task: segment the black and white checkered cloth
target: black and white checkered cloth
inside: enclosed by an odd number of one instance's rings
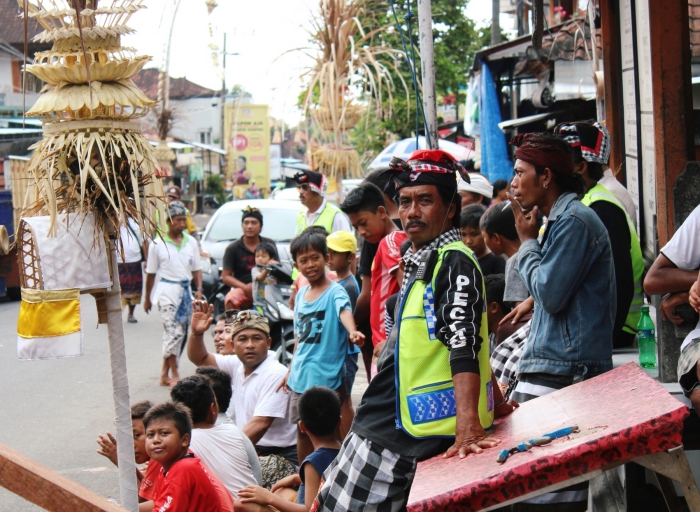
[[[496,347],[492,353],[490,361],[493,372],[497,380],[502,384],[509,385],[514,380],[517,375],[519,360],[522,356],[526,342],[530,332],[531,320],[517,330],[509,337]]]
[[[400,292],[400,297],[402,297],[409,283],[416,272],[415,270],[420,264],[424,253],[436,249],[438,249],[450,243],[461,240],[461,233],[459,229],[454,228],[447,231],[414,253],[412,245],[403,256],[403,260],[405,264],[404,275]]]
[[[417,465],[417,459],[399,455],[381,447],[351,432],[346,438],[338,455],[324,473],[321,488],[311,511],[346,512],[354,511],[375,512],[397,512],[405,508]]]

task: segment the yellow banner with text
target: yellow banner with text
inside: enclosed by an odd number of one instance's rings
[[[235,103],[225,104],[225,149],[227,153],[228,163],[227,174],[233,185],[239,191],[251,190],[252,185],[259,189],[268,189],[270,185],[270,135],[268,111],[268,105],[255,105]]]

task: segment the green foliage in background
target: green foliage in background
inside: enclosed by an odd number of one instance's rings
[[[436,91],[438,99],[447,94],[457,94],[457,106],[465,103],[465,93],[459,87],[466,87],[475,52],[490,44],[490,26],[479,30],[474,20],[467,18],[465,10],[470,0],[432,0],[434,46],[436,78]],[[409,97],[407,98],[399,77],[393,76],[395,85],[393,110],[390,115],[388,100],[384,100],[386,113],[381,117],[374,115],[368,116],[350,132],[350,141],[355,145],[365,165],[386,146],[389,140],[406,138],[415,134],[416,118],[415,96],[409,69],[404,59],[397,63],[403,78],[409,87]],[[373,23],[377,20],[381,24],[390,28],[379,34],[380,43],[398,49],[402,49],[401,40],[388,2],[381,2],[375,8],[375,17],[368,18]],[[412,0],[411,5],[414,16],[412,21],[413,37],[416,59],[416,74],[420,83],[421,69],[418,42],[418,29],[417,0]],[[408,45],[408,25],[403,19],[408,10],[408,1],[396,1],[397,15]]]
[[[220,204],[224,204],[226,201],[226,193],[223,185],[223,181],[221,175],[208,175],[206,182],[206,193],[209,194],[214,195]]]

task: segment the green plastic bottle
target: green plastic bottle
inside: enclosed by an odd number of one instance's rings
[[[653,369],[657,367],[656,354],[655,328],[649,313],[649,306],[641,306],[641,316],[637,326],[638,332],[637,336],[639,352],[639,362],[641,367]]]

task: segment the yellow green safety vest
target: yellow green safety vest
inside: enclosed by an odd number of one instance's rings
[[[584,205],[588,206],[597,201],[607,201],[619,207],[625,215],[630,232],[631,244],[630,250],[633,270],[634,284],[634,293],[629,313],[628,313],[623,330],[632,334],[637,334],[637,327],[641,314],[641,307],[643,304],[643,297],[642,278],[645,266],[640,243],[634,226],[625,209],[613,194],[601,184],[595,184],[586,194],[581,200]]]
[[[469,257],[476,267],[480,268],[472,252],[460,240],[438,249],[438,259],[430,283],[414,279],[409,285],[400,306],[398,317],[398,339],[395,354],[395,365],[397,394],[397,428],[402,428],[406,433],[415,438],[454,437],[456,429],[456,402],[448,349],[436,336],[435,328],[436,320],[433,297],[436,276],[448,251],[459,251]],[[478,356],[481,383],[478,408],[481,425],[485,429],[492,428],[494,417],[494,404],[490,365],[487,314],[484,306],[481,316],[480,336],[482,341]],[[481,292],[485,296],[485,289],[482,281]]]
[[[334,205],[328,202],[326,202],[324,209],[314,222],[313,225],[319,225],[325,228],[329,234],[333,232],[333,223],[336,213],[340,212],[340,209]],[[306,211],[303,209],[299,211],[296,228],[295,235],[299,235],[303,230],[307,228]]]

